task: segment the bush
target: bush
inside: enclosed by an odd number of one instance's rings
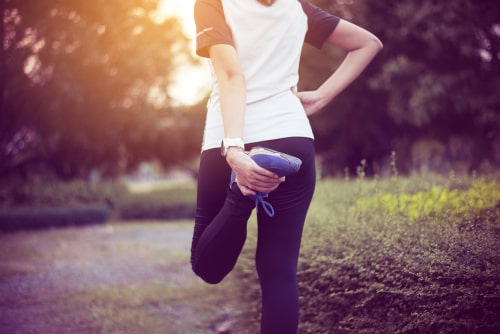
[[[8,232],[26,229],[37,229],[53,227],[80,226],[90,224],[105,223],[108,219],[110,215],[110,210],[106,207],[82,207],[80,208],[55,208],[33,209],[20,209],[0,210],[0,231]]]
[[[319,182],[308,216],[304,233],[299,272],[301,303],[301,318],[300,333],[493,333],[500,331],[500,322],[497,311],[500,307],[500,236],[498,232],[498,223],[500,216],[500,201],[495,194],[499,184],[468,178],[464,179],[432,177],[383,180],[356,180],[350,181],[328,180]],[[423,211],[416,217],[408,213],[408,206],[398,206],[399,210],[389,210],[382,199],[390,195],[390,202],[406,198],[411,203],[421,197],[430,199],[436,186],[447,194],[450,202],[468,200],[479,194],[482,204],[475,200],[463,205],[467,208],[475,208],[464,215],[459,207],[443,205],[437,200],[434,212]],[[252,323],[256,323],[260,312],[255,300],[259,295],[257,284],[244,284],[242,295],[252,307]],[[244,279],[255,280],[252,248],[244,252],[237,274]],[[477,191],[478,187],[488,192]]]
[[[413,222],[426,216],[434,216],[439,217],[447,214],[448,219],[456,220],[473,218],[484,210],[493,207],[500,202],[500,185],[493,181],[487,182],[483,179],[473,181],[469,189],[465,190],[450,189],[440,186],[433,186],[430,190],[426,191],[409,194],[395,194],[387,193],[383,195],[358,200],[359,209],[381,209],[385,211],[390,215],[406,216],[409,220]]]
[[[132,191],[122,182],[108,182],[92,183],[81,180],[67,182],[37,182],[27,183],[16,181],[4,184],[0,188],[0,209],[4,214],[0,224],[9,221],[9,227],[13,222],[9,211],[16,210],[16,217],[25,217],[20,220],[20,224],[26,227],[33,225],[41,227],[47,222],[51,226],[66,225],[58,222],[50,222],[50,218],[66,221],[68,216],[73,216],[75,213],[67,214],[68,210],[76,210],[78,216],[85,215],[96,207],[107,211],[106,216],[116,219],[133,220],[153,219],[158,220],[183,219],[194,217],[196,196],[196,186],[194,182],[179,183],[163,186],[153,191],[136,193]],[[49,212],[49,209],[55,209],[54,213]],[[38,222],[32,224],[26,221]],[[89,220],[82,217],[83,221]],[[42,217],[43,213],[47,217]]]
[[[117,204],[117,209],[119,218],[125,220],[149,219],[160,220],[182,219],[193,218],[195,213],[196,197],[196,188],[194,183],[188,182],[189,183],[178,184],[145,193],[132,193],[128,192],[119,197]]]
[[[122,183],[110,182],[92,183],[82,180],[75,180],[77,181],[65,182],[55,181],[31,182],[13,181],[4,183],[0,189],[0,209],[24,208],[28,209],[41,208],[68,207],[97,206],[108,206],[112,207],[118,195],[127,191],[125,187]]]

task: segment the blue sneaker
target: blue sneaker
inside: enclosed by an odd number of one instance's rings
[[[297,172],[300,168],[302,162],[299,158],[280,152],[271,149],[260,147],[253,147],[248,154],[260,167],[276,173],[279,177],[288,176]],[[264,200],[264,199],[268,197],[268,193],[259,192],[255,195],[247,196],[255,202],[257,213],[259,202],[268,216],[273,217],[275,213],[274,209],[270,203]],[[232,172],[230,185],[232,186],[236,180],[235,172]]]

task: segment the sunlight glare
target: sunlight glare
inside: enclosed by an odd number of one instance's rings
[[[195,32],[195,26],[193,16],[193,8],[195,0],[159,0],[158,7],[158,11],[156,19],[161,21],[169,17],[176,16],[181,22],[185,31],[188,36],[194,36]]]
[[[177,102],[178,104],[191,105],[196,103],[205,96],[209,86],[209,73],[205,63],[197,66],[183,65],[179,66],[176,72],[175,78],[176,83],[170,88],[169,93]],[[193,11],[195,0],[159,0],[158,5],[158,10],[155,19],[159,22],[174,16],[179,19],[183,27],[185,33],[191,40],[190,46],[193,53],[195,52],[195,41],[194,37],[196,33],[196,29],[193,16]]]

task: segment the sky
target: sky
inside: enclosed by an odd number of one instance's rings
[[[178,104],[194,104],[205,96],[209,88],[209,72],[205,62],[196,67],[190,66],[182,66],[177,69],[176,78],[176,84],[172,86],[169,92]],[[196,34],[193,16],[193,8],[195,0],[159,0],[159,15],[164,17],[177,16],[182,22],[186,35],[193,39],[191,44],[193,55],[195,51],[194,35]]]

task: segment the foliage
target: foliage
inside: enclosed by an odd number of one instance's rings
[[[458,117],[460,122],[454,122],[451,129],[460,130],[463,125],[495,125],[499,120],[494,116],[500,103],[494,92],[499,86],[498,75],[500,68],[500,59],[494,56],[499,52],[500,31],[498,31],[498,17],[500,6],[493,2],[474,3],[464,0],[455,0],[446,4],[427,1],[407,1],[403,3],[396,1],[383,2],[368,1],[368,9],[383,14],[374,21],[380,23],[383,15],[390,12],[396,17],[392,20],[384,20],[383,38],[388,42],[389,53],[382,68],[371,83],[377,89],[388,91],[390,87],[398,86],[399,90],[391,90],[388,101],[388,113],[399,123],[406,123],[421,127],[437,121],[449,121],[451,116]],[[403,29],[395,29],[403,22],[407,23]]]
[[[499,201],[490,191],[498,192],[494,182],[485,182],[469,178],[445,178],[438,176],[403,178],[395,177],[387,179],[324,180],[318,183],[305,226],[299,271],[301,306],[301,318],[300,333],[492,333],[500,329],[497,313],[500,303],[500,270],[498,222],[500,218]],[[400,211],[392,213],[377,205],[359,207],[363,200],[380,199],[388,194],[393,198],[415,196],[419,193],[429,195],[438,187],[467,200],[480,193],[486,205],[467,218],[450,211],[440,215],[423,215],[413,221],[408,220],[408,213]],[[244,283],[243,299],[249,303],[249,325],[258,328],[259,311],[259,293],[253,260],[255,248],[253,240],[245,250],[237,270]],[[473,200],[472,207],[480,209]],[[257,228],[251,223],[251,230]]]
[[[99,218],[94,222],[103,222],[111,215],[113,219],[130,220],[169,220],[190,218],[194,217],[196,194],[195,182],[176,183],[151,192],[137,193],[132,191],[122,182],[109,182],[91,183],[81,180],[75,180],[70,182],[17,182],[5,183],[0,189],[0,228],[12,230],[16,227],[21,228],[42,227],[71,224],[71,220],[76,224],[81,221],[90,222],[86,217],[93,217],[96,207],[100,216],[106,219]]]
[[[81,226],[91,224],[106,223],[110,215],[110,210],[106,207],[97,207],[92,207],[67,208],[35,209],[20,209],[0,210],[0,231],[16,231],[26,229],[45,229],[53,227]]]
[[[437,186],[433,186],[430,190],[411,194],[393,194],[389,193],[376,197],[372,197],[358,200],[358,205],[360,210],[372,210],[377,209],[385,211],[390,215],[408,219],[411,222],[430,216],[437,218],[447,217],[449,219],[471,219],[478,215],[483,211],[491,208],[500,203],[500,185],[493,181],[487,183],[484,179],[480,179],[473,182],[470,188],[465,191],[457,189],[453,190]]]
[[[29,182],[24,182],[20,180],[14,181],[4,182],[0,188],[0,209],[8,210],[11,209],[33,209],[63,207],[79,207],[91,205],[104,205],[112,207],[116,199],[120,195],[126,191],[124,184],[111,182],[92,183],[82,180],[76,180],[69,182],[51,181]]]
[[[181,62],[192,62],[187,40],[177,19],[173,18],[158,23],[151,18],[158,1],[146,0],[125,0],[100,2],[71,0],[61,1],[10,0],[1,2],[0,9],[3,21],[0,37],[4,47],[0,49],[0,75],[2,79],[0,90],[0,174],[9,171],[19,172],[23,165],[41,161],[55,171],[59,177],[69,178],[86,176],[93,168],[111,176],[134,167],[140,161],[156,158],[169,165],[195,151],[199,145],[193,146],[190,140],[194,135],[186,136],[187,142],[179,146],[178,133],[193,130],[199,122],[198,115],[185,108],[173,108],[167,92],[172,80],[173,69]],[[176,120],[182,117],[189,121],[189,125]],[[157,94],[152,96],[152,87]],[[165,151],[171,154],[157,154]]]
[[[459,159],[466,160],[467,171],[478,170],[486,160],[498,167],[500,160],[498,154],[500,146],[500,96],[496,94],[500,86],[500,21],[500,4],[494,1],[476,2],[465,0],[453,0],[445,3],[428,0],[390,1],[362,0],[342,1],[315,0],[316,4],[375,33],[384,42],[384,49],[358,80],[312,120],[320,152],[329,166],[330,174],[340,173],[347,166],[354,175],[356,166],[361,159],[368,159],[369,173],[377,173],[377,166],[384,165],[384,158],[393,150],[397,151],[400,158],[400,172],[407,173],[414,167],[411,154],[412,147],[418,139],[435,140],[443,144],[446,150],[441,153],[442,158],[453,161]],[[343,54],[336,50],[325,48],[326,57],[322,57],[306,48],[302,61],[306,89],[315,88],[333,68],[338,66]],[[468,144],[455,149],[453,143],[456,138]]]
[[[36,166],[43,165],[36,173],[53,173],[64,179],[85,177],[94,169],[107,176],[115,176],[134,167],[141,161],[157,159],[166,165],[177,163],[197,153],[201,141],[204,113],[203,102],[194,107],[173,107],[168,92],[174,71],[183,62],[193,62],[187,39],[175,18],[158,23],[151,19],[157,4],[156,0],[118,0],[99,2],[71,0],[6,0],[0,2],[2,21],[0,25],[0,112],[0,175],[21,174],[27,178]],[[500,86],[500,3],[493,1],[450,0],[445,3],[428,0],[388,1],[364,0],[343,1],[313,0],[315,4],[374,32],[384,42],[384,49],[356,82],[311,120],[326,175],[341,175],[345,170],[354,175],[359,161],[366,158],[368,174],[383,174],[388,168],[387,154],[397,150],[401,174],[421,168],[437,171],[458,161],[465,172],[497,168],[500,164],[500,95],[496,93]],[[326,46],[321,52],[305,46],[301,60],[300,89],[315,89],[341,62],[345,54],[342,50]],[[430,162],[438,154],[443,162],[437,167]]]
[[[195,213],[195,208],[196,192],[194,183],[187,183],[185,184],[178,184],[167,188],[146,193],[128,193],[120,197],[118,204],[118,210],[120,219],[127,220],[139,220],[143,219],[158,220],[186,219],[194,217]]]

